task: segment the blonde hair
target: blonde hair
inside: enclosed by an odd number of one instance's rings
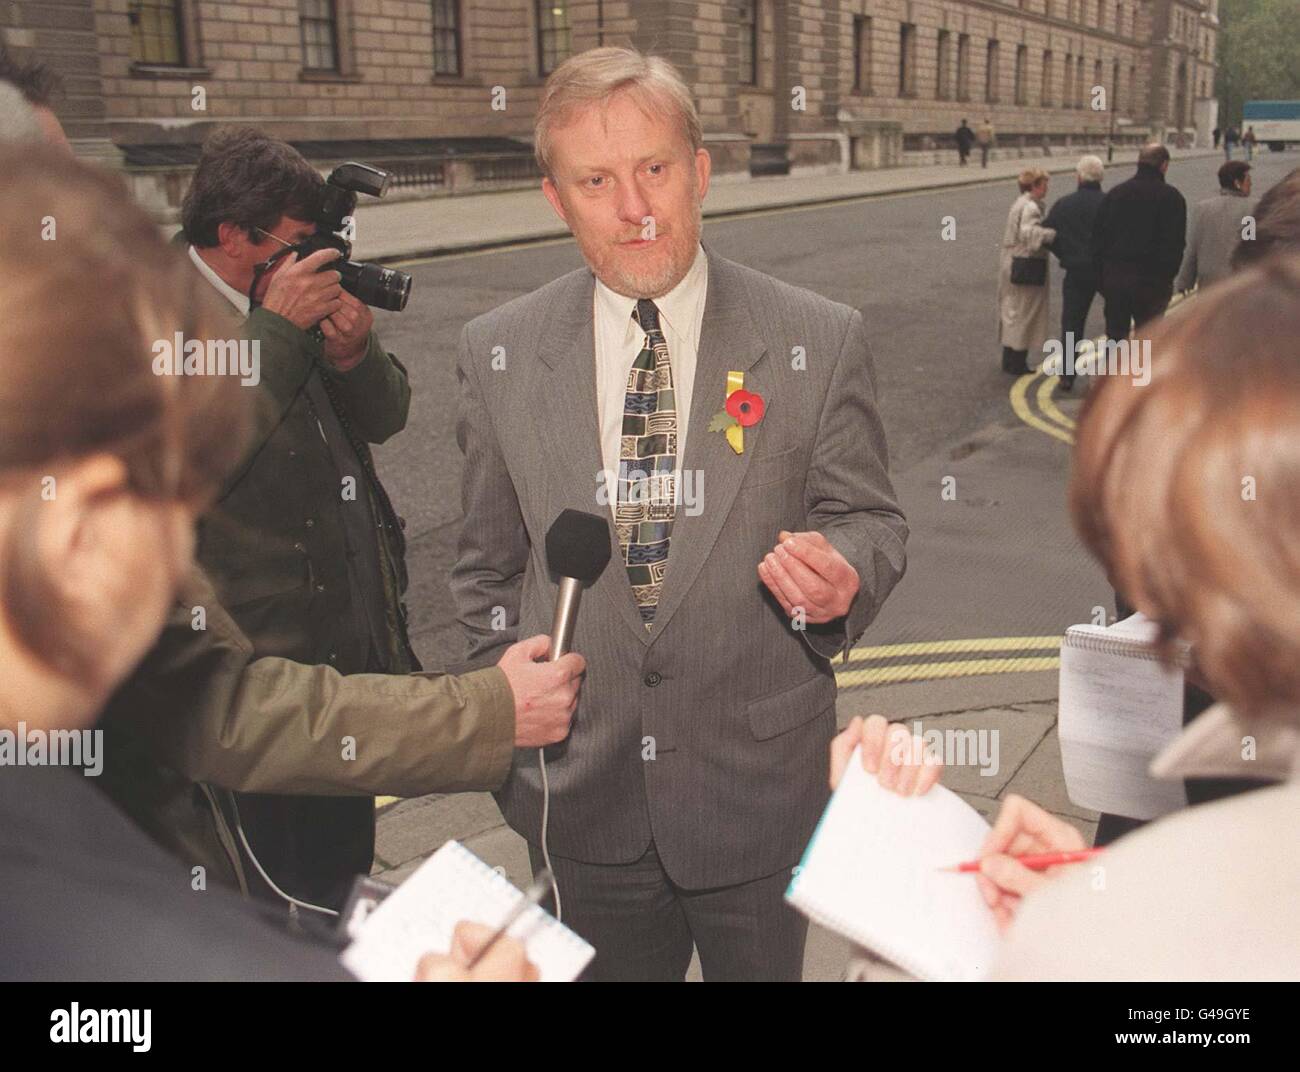
[[[625,92],[646,111],[652,113],[666,111],[678,124],[693,153],[703,146],[702,126],[691,94],[678,70],[663,57],[648,56],[630,48],[607,46],[582,52],[568,59],[551,74],[543,88],[535,124],[534,144],[536,157],[543,174],[553,178],[553,131],[573,120],[577,111],[593,103],[605,103],[616,93]]]
[[[1022,193],[1027,192],[1035,185],[1042,180],[1049,178],[1049,173],[1043,169],[1039,168],[1026,168],[1019,173],[1018,180],[1018,184],[1019,188]]]

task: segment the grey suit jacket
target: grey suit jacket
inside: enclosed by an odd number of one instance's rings
[[[593,863],[626,863],[640,858],[652,840],[673,882],[695,890],[768,876],[797,861],[828,798],[828,744],[835,730],[835,679],[829,658],[860,637],[904,571],[906,528],[888,476],[886,443],[875,403],[875,377],[860,313],[711,254],[684,468],[702,475],[702,512],[678,509],[661,599],[650,631],[640,619],[611,525],[611,564],[582,599],[573,645],[588,664],[570,737],[546,750],[551,799],[548,846],[555,854]],[[582,268],[470,322],[460,340],[458,441],[465,457],[462,495],[464,522],[451,582],[474,666],[493,661],[517,638],[550,631],[557,586],[545,562],[545,531],[566,507],[610,516],[597,499],[602,466],[598,438],[591,271]],[[756,575],[756,566],[783,529],[821,531],[859,572],[861,589],[846,618],[798,632]],[[536,845],[540,841],[541,793],[537,751],[519,750],[497,799],[510,826]],[[707,425],[723,406],[728,370],[744,371],[744,386],[767,401],[762,422],[745,430],[742,455]]]
[[[1204,289],[1231,274],[1231,258],[1241,238],[1244,217],[1254,215],[1257,198],[1222,190],[1216,196],[1197,202],[1191,215],[1187,242],[1181,267],[1174,284],[1175,291],[1189,290],[1196,284]]]

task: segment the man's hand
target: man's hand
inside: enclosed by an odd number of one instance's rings
[[[820,624],[834,620],[846,614],[859,589],[860,579],[855,568],[818,532],[791,533],[783,530],[779,535],[779,542],[758,565],[759,577],[792,618],[800,607],[807,623]]]
[[[283,317],[304,331],[337,312],[341,306],[341,275],[336,271],[319,271],[323,267],[342,256],[336,248],[318,251],[299,261],[296,253],[287,254],[282,265],[272,273],[262,304],[264,308]]]
[[[901,723],[890,724],[882,715],[872,715],[865,720],[857,715],[831,742],[830,788],[837,787],[857,746],[861,745],[861,762],[867,772],[876,775],[881,786],[905,796],[926,794],[938,781],[944,767],[941,758],[930,754],[920,737],[913,735]]]
[[[451,951],[445,955],[428,954],[421,958],[417,967],[415,982],[536,982],[539,977],[538,969],[527,959],[523,945],[504,935],[472,970],[467,968],[471,960],[491,937],[493,930],[482,924],[463,921],[455,926]]]
[[[556,743],[567,737],[586,663],[582,656],[571,652],[554,662],[545,662],[550,643],[548,635],[540,634],[508,647],[497,664],[507,677],[514,695],[516,716],[515,746],[534,748]]]
[[[373,314],[368,306],[345,290],[341,290],[339,296],[341,304],[337,311],[320,322],[320,328],[325,337],[324,355],[338,371],[346,371],[358,364],[366,356],[369,335],[373,324]]]
[[[1032,802],[1013,794],[1006,798],[979,854],[981,870],[975,877],[978,886],[993,914],[1000,930],[1005,931],[1011,924],[1023,896],[1041,887],[1061,868],[1049,868],[1044,873],[1028,869],[1011,857],[1024,854],[1082,850],[1087,847],[1082,836],[1075,827],[1057,818]]]

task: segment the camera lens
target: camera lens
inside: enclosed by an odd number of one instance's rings
[[[343,287],[367,305],[389,311],[399,311],[405,308],[411,291],[412,279],[411,274],[372,263],[347,262],[340,265],[333,265],[341,274]]]

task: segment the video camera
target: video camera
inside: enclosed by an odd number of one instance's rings
[[[358,192],[381,198],[387,193],[391,175],[381,170],[355,161],[340,165],[331,172],[322,189],[313,218],[317,228],[316,232],[293,248],[300,260],[320,250],[331,248],[339,250],[343,256],[323,269],[340,272],[342,288],[367,305],[390,311],[400,311],[406,307],[413,281],[410,274],[377,264],[350,261],[351,243],[339,233],[345,229],[345,219],[355,213]]]

